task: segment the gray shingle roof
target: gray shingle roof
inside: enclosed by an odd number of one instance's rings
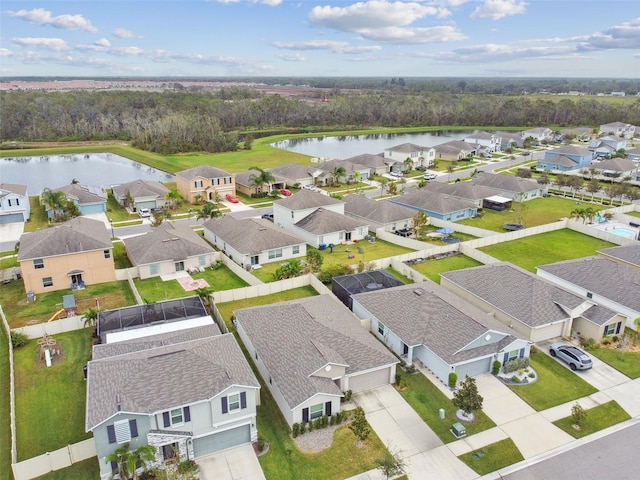
[[[199,177],[208,178],[216,178],[233,176],[233,175],[223,170],[207,165],[201,165],[189,169],[177,172],[175,175],[189,180]]]
[[[183,260],[189,257],[213,253],[214,249],[189,227],[175,224],[171,222],[165,222],[143,235],[128,238],[123,240],[129,259],[136,266],[171,260],[176,261]]]
[[[204,224],[204,228],[217,236],[234,249],[243,254],[257,254],[267,250],[306,243],[303,240],[274,225],[273,222],[260,218],[236,219],[227,215],[222,217],[208,220]]]
[[[434,212],[440,214],[448,214],[470,208],[475,210],[476,206],[471,202],[436,192],[432,192],[424,189],[418,189],[406,194],[388,199],[390,202],[402,205],[411,206],[422,210]]]
[[[418,151],[422,151],[428,149],[429,147],[420,146],[416,144],[410,143],[404,143],[385,149],[388,151],[404,153],[410,153]]]
[[[147,414],[152,414],[173,408],[208,400],[234,384],[259,388],[259,384],[232,334],[210,336],[190,341],[93,360],[88,363],[86,429],[90,430],[120,411]]]
[[[354,295],[354,300],[358,302],[380,321],[398,335],[403,342],[411,346],[424,344],[449,364],[453,364],[471,359],[483,354],[496,352],[506,345],[521,337],[516,334],[507,333],[503,324],[435,283],[425,282],[419,284],[407,285],[373,292]],[[475,340],[486,335],[491,331],[504,333],[507,337],[500,342],[484,345],[479,349],[460,350]]]
[[[368,198],[363,195],[352,194],[344,197],[345,207],[345,214],[354,217],[363,218],[370,222],[383,225],[388,223],[409,220],[414,216],[415,212],[407,207],[391,203],[385,200],[376,201]]]
[[[364,220],[358,220],[339,213],[321,208],[319,208],[296,223],[295,226],[316,235],[322,235],[342,231],[350,232],[362,227],[368,230],[368,223]]]
[[[94,203],[105,203],[107,199],[107,195],[103,188],[77,184],[71,184],[52,190],[55,191],[63,192],[67,198],[75,198],[80,205]]]
[[[295,182],[300,179],[311,178],[321,173],[317,166],[308,166],[292,163],[270,169],[270,171],[274,176]]]
[[[568,167],[575,166],[579,162],[571,157],[564,155],[557,155],[555,156],[546,158],[540,162],[550,162],[554,164],[568,166]]]
[[[382,155],[366,154],[361,154],[344,160],[350,161],[356,164],[367,166],[370,168],[381,168],[386,166],[385,159]]]
[[[20,247],[18,257],[19,261],[60,255],[73,254],[96,250],[112,249],[113,247],[109,233],[104,222],[83,217],[77,217],[62,224],[39,231],[23,234],[20,238]]]
[[[607,159],[592,166],[599,170],[607,170],[623,172],[628,172],[636,169],[637,167],[636,163],[628,159],[624,158],[615,158],[611,159]]]
[[[631,266],[628,266],[607,258],[595,256],[540,266],[538,269],[592,292],[632,309],[640,312],[640,270]]]
[[[473,201],[479,200],[500,194],[502,190],[487,186],[475,184],[473,181],[462,181],[460,182],[449,183],[439,182],[430,182],[423,188],[427,191],[440,193],[466,200]]]
[[[344,168],[347,175],[351,174],[354,172],[364,170],[368,170],[370,167],[360,164],[355,163],[349,160],[330,160],[325,162],[318,164],[318,168],[327,173],[331,173],[335,167],[340,167]]]
[[[291,210],[302,210],[323,207],[323,206],[339,204],[343,202],[322,193],[305,190],[303,189],[297,193],[288,197],[275,201],[274,203]]]
[[[293,408],[317,393],[342,394],[332,379],[310,376],[328,363],[347,364],[346,375],[397,363],[397,359],[379,342],[362,327],[350,311],[331,294],[318,296],[265,306],[238,310],[234,312],[239,325],[247,334],[274,381],[282,392],[288,405]]]
[[[493,174],[494,173],[481,172],[473,177],[473,183],[477,185],[487,186],[495,189],[517,193],[524,193],[543,188],[536,181],[509,175]]]
[[[545,153],[550,154],[558,154],[577,155],[582,156],[587,155],[592,153],[589,150],[585,148],[572,145],[564,145],[557,148],[550,150]]]
[[[24,196],[28,195],[27,194],[27,185],[15,184],[4,183],[0,183],[0,191],[5,190],[5,191]]]
[[[584,300],[575,294],[568,292],[533,274],[506,262],[493,264],[442,273],[441,275],[464,290],[480,298],[495,308],[502,311],[513,318],[531,327],[543,326],[553,322],[567,319],[569,316],[559,305],[572,309],[582,304]]]
[[[467,136],[467,137],[464,138],[472,139],[476,139],[491,140],[495,138],[501,136],[499,135],[494,133],[484,132],[480,131],[482,132],[476,132]]]
[[[166,194],[170,191],[166,186],[159,182],[143,180],[139,179],[119,185],[113,187],[113,191],[120,197],[124,197],[128,190],[132,198],[145,197],[157,197],[164,198]]]
[[[637,267],[640,267],[640,243],[632,244],[609,248],[598,251],[599,254],[613,258]]]

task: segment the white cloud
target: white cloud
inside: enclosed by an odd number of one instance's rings
[[[134,33],[129,30],[122,28],[118,28],[113,31],[113,35],[118,38],[123,39],[135,38],[136,36]],[[137,38],[142,38],[139,36],[137,36]]]
[[[20,18],[39,25],[46,25],[66,30],[83,30],[94,34],[98,31],[96,27],[92,25],[91,21],[78,14],[72,15],[66,14],[53,17],[51,12],[41,8],[26,11],[28,10],[11,11],[6,12],[10,17]]]
[[[108,39],[104,38],[102,38],[95,41],[94,40],[94,45],[99,47],[103,47],[107,48],[111,46],[111,44]]]
[[[635,49],[640,48],[640,17],[628,22],[626,22],[619,26],[615,26],[603,31],[584,38],[579,48],[584,50],[607,49]]]
[[[130,46],[125,47],[115,47],[108,50],[108,53],[119,56],[137,56],[142,55],[146,52],[144,50],[138,47]]]
[[[525,13],[527,3],[516,0],[485,0],[483,4],[477,7],[475,11],[471,14],[471,18],[476,19],[484,19],[486,18],[496,20],[506,17]]]
[[[533,47],[526,47],[507,44],[486,44],[456,49],[450,52],[434,54],[424,54],[423,57],[427,57],[442,61],[458,63],[502,62],[528,58],[532,58],[559,59],[577,56],[575,47],[571,46]]]
[[[381,50],[381,46],[351,46],[348,42],[325,40],[309,40],[311,41],[295,42],[273,42],[272,45],[277,48],[283,49],[308,51],[313,50],[325,50],[341,54],[368,53]]]
[[[0,57],[9,57],[13,56],[13,52],[11,50],[4,48],[0,48]]]
[[[59,38],[28,37],[12,37],[12,42],[18,45],[25,47],[34,47],[46,49],[56,51],[64,51],[69,49],[65,41]]]
[[[278,58],[284,61],[289,62],[303,62],[307,59],[301,54],[296,52],[296,53],[285,54],[277,55]]]
[[[441,42],[458,41],[468,38],[455,28],[450,26],[438,26],[427,28],[412,28],[390,27],[376,30],[360,31],[361,36],[369,40],[401,44],[420,44]]]

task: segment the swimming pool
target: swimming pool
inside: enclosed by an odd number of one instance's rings
[[[637,236],[637,232],[638,231],[625,228],[616,228],[612,229],[607,232],[616,235],[635,239]]]

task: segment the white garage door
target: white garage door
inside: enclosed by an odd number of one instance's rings
[[[390,367],[381,369],[349,377],[349,389],[354,393],[366,390],[390,383]]]
[[[196,458],[212,453],[250,442],[250,427],[249,424],[204,437],[198,438],[193,440],[194,454]]]
[[[456,372],[458,376],[458,380],[461,381],[467,376],[472,377],[484,373],[491,371],[492,358],[491,357],[483,359],[477,361],[462,365],[456,367]]]

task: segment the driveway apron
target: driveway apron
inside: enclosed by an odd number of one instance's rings
[[[244,445],[209,455],[199,458],[196,462],[199,467],[199,476],[200,480],[266,480],[257,457],[251,444]]]

